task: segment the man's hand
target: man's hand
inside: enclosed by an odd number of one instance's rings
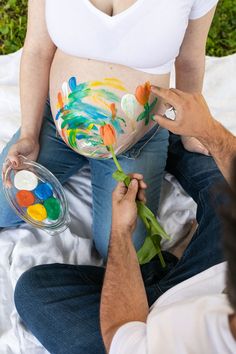
[[[162,98],[169,104],[175,108],[177,112],[175,121],[172,121],[162,116],[156,115],[155,120],[163,127],[176,134],[187,136],[192,136],[198,139],[211,154],[220,170],[229,184],[233,183],[231,180],[231,166],[236,154],[236,137],[226,129],[212,117],[206,102],[201,94],[194,94],[184,93],[176,89],[167,90],[162,88],[152,87],[153,93]]]
[[[185,136],[189,136],[194,137],[200,140],[202,139],[204,140],[208,138],[217,123],[213,118],[210,112],[205,100],[201,94],[195,93],[197,94],[185,93],[176,89],[172,89],[168,90],[162,88],[152,87],[152,92],[166,101],[166,103],[171,104],[175,109],[177,111],[176,120],[172,121],[162,116],[156,115],[155,118],[158,124],[176,134]]]
[[[112,231],[113,231],[132,234],[135,229],[137,221],[137,210],[136,199],[141,201],[146,202],[145,195],[145,190],[147,186],[143,180],[143,175],[137,174],[131,175],[132,180],[128,189],[123,182],[119,182],[116,188],[113,193],[112,200]]]

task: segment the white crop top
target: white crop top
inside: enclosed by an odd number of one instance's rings
[[[88,58],[106,62],[120,64],[143,71],[148,73],[159,74],[169,73],[175,60],[178,55],[185,33],[189,20],[193,20],[201,17],[211,10],[219,0],[138,0],[126,10],[112,17],[104,13],[98,9],[88,0],[46,0],[46,20],[49,33],[56,46],[65,53],[82,58]]]

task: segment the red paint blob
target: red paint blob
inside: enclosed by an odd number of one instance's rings
[[[35,198],[32,192],[24,190],[20,190],[22,191],[17,192],[16,196],[16,200],[19,206],[22,207],[28,207],[34,203],[35,202]]]

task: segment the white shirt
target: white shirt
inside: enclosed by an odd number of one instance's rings
[[[77,57],[95,59],[105,62],[121,64],[130,67],[149,73],[158,74],[164,74],[170,72],[177,56],[179,55],[180,48],[190,19],[195,20],[203,16],[208,12],[217,4],[218,0],[138,0],[126,10],[112,17],[106,14],[95,7],[90,0],[46,0],[46,19],[48,31],[54,43],[59,49],[66,53]]]
[[[148,316],[146,323],[136,322],[129,323],[121,327],[114,336],[109,354],[195,354],[219,354],[236,353],[236,343],[230,331],[228,317],[233,312],[228,302],[226,295],[220,293],[224,288],[225,263],[222,263],[178,285],[165,294],[158,300],[153,305]],[[195,297],[192,296],[194,292]]]

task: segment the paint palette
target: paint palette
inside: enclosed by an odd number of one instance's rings
[[[3,183],[5,195],[9,203],[18,216],[26,222],[37,228],[43,229],[51,235],[56,235],[63,231],[68,227],[70,220],[67,201],[63,187],[57,179],[51,172],[41,165],[35,162],[29,160],[22,156],[20,167],[15,170],[12,165],[7,169]]]

